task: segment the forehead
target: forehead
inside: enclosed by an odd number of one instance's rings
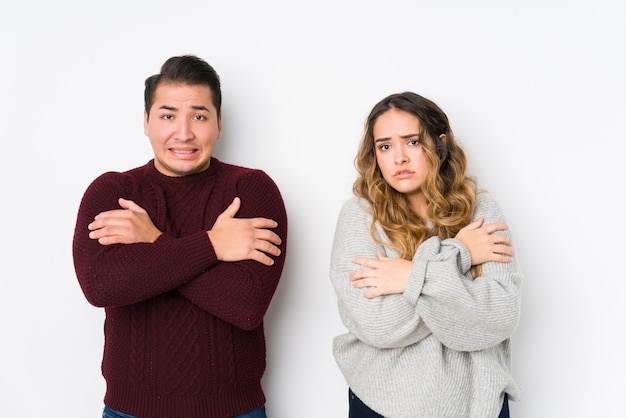
[[[391,137],[397,135],[419,134],[421,125],[419,118],[411,113],[406,111],[394,108],[392,108],[379,115],[374,124],[373,128],[374,138],[387,137]]]
[[[195,84],[189,84],[169,83],[165,82],[158,85],[155,90],[152,107],[167,105],[173,106],[185,103],[199,105],[203,105],[209,108],[213,108],[211,88],[207,85]]]

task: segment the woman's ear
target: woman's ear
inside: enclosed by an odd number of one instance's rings
[[[439,137],[440,140],[445,144],[446,144],[446,135],[444,134],[440,134]]]

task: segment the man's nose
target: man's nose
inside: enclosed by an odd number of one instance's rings
[[[186,120],[179,120],[179,121],[177,125],[176,135],[176,139],[183,141],[189,140],[189,139],[193,138],[193,133],[191,127],[190,121]]]

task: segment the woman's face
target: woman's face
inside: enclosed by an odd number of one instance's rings
[[[425,213],[426,199],[422,191],[422,187],[430,170],[420,142],[421,123],[419,119],[411,113],[401,110],[391,108],[378,117],[373,127],[374,143],[377,162],[385,181],[395,190],[406,195],[414,211],[419,215]]]

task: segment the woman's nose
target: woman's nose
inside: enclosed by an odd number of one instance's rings
[[[402,164],[408,162],[408,157],[405,151],[401,149],[396,151],[396,155],[394,156],[396,164]]]

